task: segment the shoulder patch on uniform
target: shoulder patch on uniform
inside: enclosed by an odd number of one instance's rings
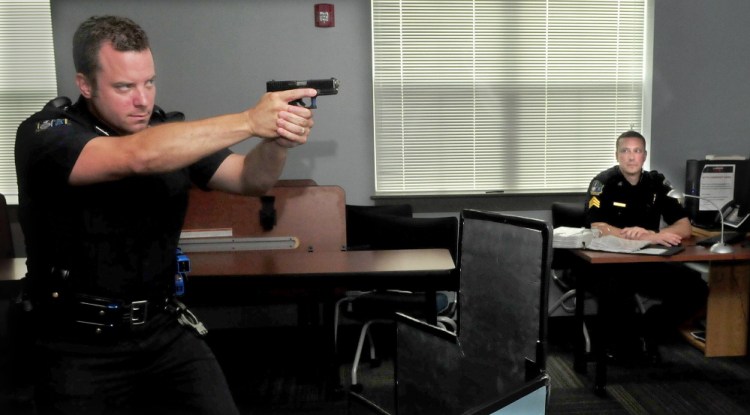
[[[45,120],[37,122],[36,127],[36,132],[40,132],[58,126],[70,124],[70,120],[67,118],[58,118],[56,119]]]
[[[591,185],[590,191],[589,191],[591,195],[595,196],[600,195],[603,191],[604,185],[601,181],[597,180],[594,180]]]
[[[589,200],[588,205],[589,209],[593,207],[600,208],[600,203],[599,199],[595,196],[594,196]]]

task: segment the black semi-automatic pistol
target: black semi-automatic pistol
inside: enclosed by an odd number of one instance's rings
[[[292,104],[301,106],[306,108],[313,109],[317,108],[316,101],[316,97],[323,95],[334,95],[338,94],[339,82],[336,78],[329,78],[330,79],[296,80],[278,81],[272,80],[267,82],[267,92],[273,92],[303,88],[313,88],[318,91],[317,96],[310,99],[310,105],[305,105],[304,101],[300,99],[291,102]]]

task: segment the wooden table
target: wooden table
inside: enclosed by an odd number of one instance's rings
[[[323,321],[324,329],[328,335],[328,378],[332,386],[331,393],[339,393],[341,384],[335,346],[333,320],[334,288],[359,289],[386,289],[393,288],[425,292],[427,316],[433,316],[431,323],[436,324],[436,289],[457,290],[458,282],[453,273],[455,266],[449,251],[445,249],[412,249],[407,250],[352,251],[307,252],[287,251],[194,252],[190,254],[191,271],[188,277],[189,293],[200,293],[199,302],[221,299],[230,303],[241,304],[253,288],[285,288],[293,290],[302,290],[303,294],[317,293],[324,303]],[[188,304],[194,303],[189,298],[185,298]]]
[[[709,293],[707,305],[706,342],[702,348],[706,356],[743,356],[747,354],[748,329],[748,302],[750,298],[750,249],[747,242],[735,245],[735,252],[727,254],[718,254],[710,252],[708,248],[696,244],[693,238],[683,241],[686,250],[672,256],[660,256],[625,254],[586,250],[571,250],[572,254],[579,259],[578,265],[584,285],[587,279],[596,278],[595,271],[596,265],[669,262],[709,262]],[[603,347],[597,347],[596,360],[597,364],[595,386],[596,392],[603,392],[606,382],[606,358]],[[575,353],[575,369],[585,374],[586,368],[585,347],[582,338],[577,343]],[[583,324],[585,287],[576,291],[576,317]]]
[[[452,271],[456,268],[448,249],[408,249],[404,250],[305,252],[280,250],[215,252],[194,252],[189,254],[191,269],[188,278],[190,283],[201,287],[211,285],[235,285],[298,287],[343,287],[351,289],[362,289],[391,288],[420,290],[456,289],[458,282],[453,280]],[[26,258],[0,259],[0,287],[15,287],[26,274]],[[231,297],[239,293],[224,292]],[[192,284],[189,289],[194,289]]]
[[[455,267],[448,249],[408,249],[404,250],[342,251],[307,252],[279,250],[218,252],[195,252],[188,254],[191,261],[190,278],[196,282],[206,278],[231,280],[239,278],[258,283],[270,282],[283,278],[291,279],[298,278],[306,284],[314,284],[323,283],[337,285],[342,284],[352,288],[366,286],[373,288],[387,288],[392,284],[406,289],[445,284],[447,280],[439,278],[448,276]]]

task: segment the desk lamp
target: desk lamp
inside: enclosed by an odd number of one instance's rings
[[[720,240],[710,247],[710,252],[723,254],[727,253],[731,253],[735,250],[730,246],[725,244],[724,233],[724,214],[718,206],[709,199],[693,195],[686,194],[674,189],[668,192],[667,196],[683,201],[685,197],[693,198],[706,201],[716,208],[719,213],[721,219]]]

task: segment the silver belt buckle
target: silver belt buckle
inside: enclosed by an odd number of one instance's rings
[[[141,325],[145,323],[147,318],[148,300],[142,300],[140,301],[133,301],[130,306],[130,325],[132,326]]]

